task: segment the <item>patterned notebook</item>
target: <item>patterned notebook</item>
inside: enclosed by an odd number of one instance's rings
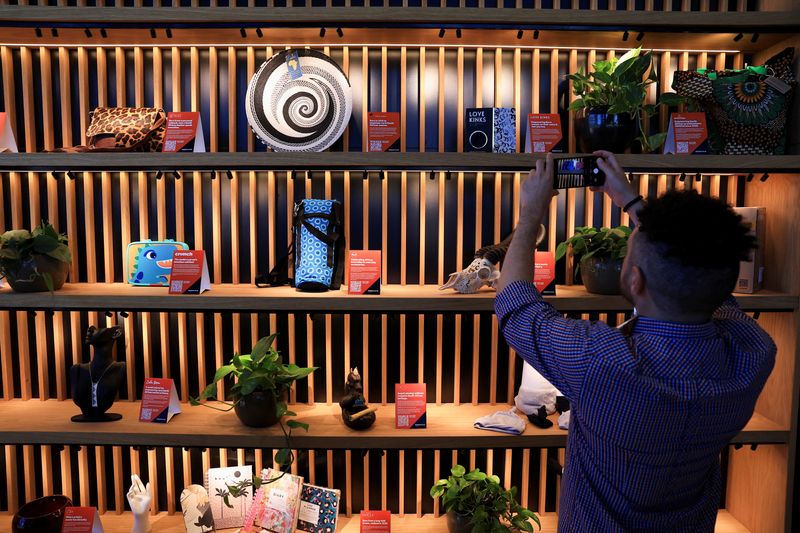
[[[234,508],[226,506],[224,502],[224,496],[229,494],[228,485],[234,485],[244,480],[252,479],[252,466],[240,466],[242,467],[213,468],[209,469],[206,475],[206,486],[216,529],[235,528],[241,528],[251,503],[252,497],[252,489],[248,488],[246,493],[236,498],[229,496],[228,501]]]
[[[263,516],[259,525],[263,528],[274,533],[293,533],[297,524],[300,495],[304,478],[269,468],[262,470],[261,478],[264,482],[262,485],[265,508]]]
[[[305,483],[302,488],[298,522],[297,527],[298,531],[304,531],[310,533],[335,533],[338,514],[338,507],[340,499],[340,490],[319,487]]]

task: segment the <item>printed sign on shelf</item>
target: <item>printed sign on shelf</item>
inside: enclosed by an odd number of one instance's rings
[[[380,294],[381,282],[381,251],[377,250],[350,250],[347,264],[348,294]]]
[[[176,250],[173,254],[172,266],[169,285],[169,294],[200,294],[205,291],[210,289],[210,278],[205,254],[203,250]]]
[[[103,533],[104,531],[96,508],[92,507],[66,507],[64,512],[61,533]]]
[[[396,384],[395,395],[396,419],[396,429],[426,428],[426,385],[422,383],[411,384],[406,382],[405,384]]]
[[[538,291],[543,295],[556,295],[555,282],[555,259],[554,252],[550,251],[540,251],[536,250],[534,256],[535,267],[534,274],[534,283]]]
[[[391,515],[390,511],[380,511],[362,510],[360,514],[360,533],[390,533],[391,529]]]
[[[708,134],[705,113],[701,112],[690,113],[672,113],[663,152],[665,154],[706,154],[710,153],[708,142]]]
[[[396,112],[368,112],[368,152],[398,152],[400,149],[400,114]]]
[[[167,118],[165,134],[162,151],[165,152],[206,152],[205,143],[201,120],[199,112],[169,112]]]
[[[565,151],[563,140],[563,136],[560,118],[559,114],[536,114],[532,113],[528,115],[528,128],[525,152],[530,153],[561,153]]]
[[[12,129],[9,115],[5,112],[0,112],[0,152],[18,152],[18,150]]]
[[[140,409],[139,422],[167,423],[174,415],[181,412],[179,401],[173,379],[167,378],[146,378],[144,384]]]

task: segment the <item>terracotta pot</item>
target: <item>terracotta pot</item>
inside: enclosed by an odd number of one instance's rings
[[[47,256],[43,255],[36,255],[22,262],[20,267],[15,273],[9,273],[7,279],[12,289],[18,292],[44,292],[49,290],[45,281],[44,277],[39,274],[47,273],[52,277],[53,283],[53,290],[58,290],[63,286],[67,278],[70,265]]]
[[[582,280],[588,292],[596,294],[610,295],[621,294],[620,285],[620,276],[623,260],[619,259],[591,257],[580,261],[580,271]]]
[[[472,529],[469,521],[471,517],[467,515],[463,515],[459,514],[454,511],[450,511],[446,514],[447,518],[447,524],[449,533],[470,533]]]
[[[582,109],[576,114],[575,125],[576,138],[580,151],[584,153],[589,153],[599,150],[605,150],[615,153],[623,153],[629,149],[636,136],[636,124],[633,118],[628,114],[610,114],[606,112],[607,108]]]
[[[268,393],[257,391],[240,399],[236,404],[234,408],[236,414],[242,423],[251,427],[268,427],[277,423],[279,419],[276,415],[276,411],[277,401],[273,393]]]
[[[67,496],[55,495],[37,499],[23,505],[15,514],[12,521],[12,533],[51,533],[61,531],[64,512],[65,508],[73,504]]]

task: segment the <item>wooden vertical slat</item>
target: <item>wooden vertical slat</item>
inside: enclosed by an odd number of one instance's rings
[[[106,491],[107,482],[106,477],[104,446],[97,446],[94,448],[95,462],[95,469],[97,496],[97,505],[98,511],[101,515],[107,512],[108,506]]]
[[[19,504],[19,497],[17,485],[18,472],[17,471],[17,457],[15,445],[5,445],[4,448],[6,475],[6,493],[8,504],[8,511],[12,513],[17,511]]]
[[[79,496],[78,501],[80,506],[90,506],[90,490],[88,460],[88,450],[87,446],[80,446],[78,449],[78,467],[79,489]]]
[[[36,493],[35,475],[32,474],[35,472],[35,462],[34,447],[31,445],[23,445],[23,467],[26,474],[23,478],[25,501],[29,502],[37,498]]]
[[[19,362],[19,373],[21,396],[23,400],[30,400],[33,394],[30,361],[30,352],[28,338],[28,313],[24,311],[16,312],[17,322],[17,336],[18,340],[16,356]],[[24,228],[22,212],[22,190],[21,177],[19,173],[11,173],[9,177],[10,181],[10,191],[12,218],[12,226],[15,228]]]
[[[123,499],[124,498],[123,469],[122,448],[119,446],[112,446],[113,480],[115,504],[115,514],[123,514],[125,507]]]

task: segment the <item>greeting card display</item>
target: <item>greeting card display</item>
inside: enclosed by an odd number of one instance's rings
[[[398,152],[400,149],[400,114],[396,112],[368,112],[368,128],[367,132],[369,152]]]
[[[180,413],[181,409],[173,379],[166,378],[146,378],[144,384],[140,409],[139,422],[167,423],[174,415]]]
[[[61,533],[103,533],[104,529],[100,521],[97,509],[93,507],[66,507],[64,512]]]
[[[465,151],[473,152],[516,153],[516,110],[512,108],[473,108],[466,111],[465,137],[464,141]]]
[[[349,255],[347,264],[348,294],[380,294],[381,282],[381,251],[377,250],[351,250]]]
[[[200,112],[170,112],[167,116],[165,134],[162,151],[165,152],[206,152]]]
[[[297,525],[303,478],[269,468],[263,470],[261,476],[262,480],[263,498],[265,505],[263,516],[259,525],[263,528],[274,533],[293,533]]]
[[[191,250],[185,251],[179,250],[175,250],[173,254],[172,265],[169,284],[169,294],[200,294],[205,291],[210,289],[210,278],[205,254],[203,250]]]
[[[379,511],[363,510],[360,514],[360,533],[390,533],[391,529],[391,515],[390,511]]]
[[[235,528],[242,527],[249,509],[252,504],[252,493],[249,487],[243,489],[242,493],[238,498],[231,497],[228,487],[236,485],[243,481],[252,479],[252,466],[238,466],[240,467],[210,468],[206,475],[206,487],[213,518],[213,524],[216,529]],[[225,504],[226,495],[228,500],[232,507]]]
[[[214,522],[208,493],[205,487],[198,485],[190,485],[182,491],[180,500],[184,523],[187,533],[215,533]]]
[[[565,151],[563,136],[560,118],[559,114],[537,114],[533,113],[528,115],[528,127],[526,145],[525,151],[529,153],[561,153]]]
[[[412,384],[407,383],[403,384],[396,384],[395,394],[396,410],[396,429],[422,428],[426,428],[426,385],[423,383]]]
[[[18,152],[18,149],[15,140],[8,113],[0,112],[0,152]]]
[[[328,533],[336,531],[340,497],[340,490],[325,488],[307,484],[303,484],[302,489],[298,517],[297,530],[312,533]]]
[[[663,153],[678,154],[706,154],[710,153],[710,149],[708,141],[708,132],[706,122],[706,115],[702,112],[687,113],[672,113],[670,118],[669,127]]]

